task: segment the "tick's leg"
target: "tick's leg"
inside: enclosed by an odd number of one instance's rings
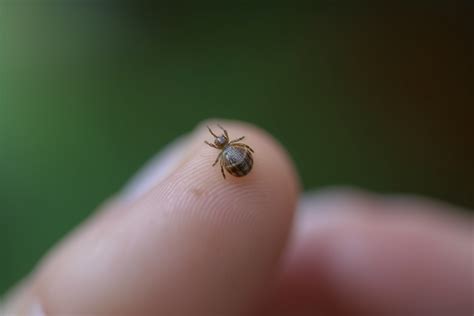
[[[237,143],[238,142],[244,139],[245,137],[246,136],[242,136],[242,137],[235,139],[229,142],[229,144]]]
[[[249,146],[243,143],[232,143],[233,146],[243,147],[248,149],[249,150],[253,153],[254,153],[254,150]]]
[[[224,133],[227,139],[229,139],[228,133],[223,127],[218,124],[217,125],[218,127],[223,130]]]
[[[211,127],[207,126],[208,129],[211,134],[216,138],[219,137],[215,134],[214,133],[210,128]]]
[[[221,166],[221,172],[224,179],[226,179],[225,172],[224,174],[224,169],[223,164],[221,159],[220,168]]]
[[[217,157],[215,161],[212,165],[213,166],[215,166],[218,162],[222,155],[222,150]]]
[[[217,146],[206,141],[203,142],[211,147],[218,149]]]

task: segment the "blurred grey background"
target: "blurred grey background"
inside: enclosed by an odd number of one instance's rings
[[[474,206],[473,182],[474,177],[473,120],[474,106],[472,5],[468,2],[431,2],[427,5],[339,5],[332,1],[322,1],[303,9],[276,8],[246,9],[163,8],[152,1],[127,2],[95,1],[20,1],[0,0],[0,240],[3,252],[0,262],[0,293],[28,273],[45,251],[91,213],[98,204],[117,191],[144,162],[177,136],[190,131],[201,119],[220,117],[250,121],[268,130],[285,145],[295,161],[306,189],[335,185],[351,185],[381,192],[421,194],[469,208]]]

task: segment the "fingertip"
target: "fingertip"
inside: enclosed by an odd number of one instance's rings
[[[251,212],[257,205],[261,213],[272,212],[267,215],[269,220],[275,220],[283,213],[291,216],[296,202],[299,189],[299,183],[294,166],[286,150],[270,135],[265,131],[251,124],[242,122],[218,120],[210,120],[199,124],[193,134],[189,153],[185,160],[169,179],[170,183],[180,182],[182,189],[176,188],[174,192],[182,197],[183,194],[189,193],[192,204],[203,202],[211,205],[200,206],[201,215],[205,215],[206,210],[211,210],[219,209],[223,218],[227,216],[232,217],[238,214],[252,216]],[[253,155],[253,167],[248,175],[241,177],[234,177],[225,170],[226,178],[222,177],[219,165],[211,167],[220,151],[202,143],[206,140],[213,143],[213,137],[207,130],[207,126],[220,126],[227,130],[231,140],[245,135],[245,143],[257,151]],[[255,215],[259,217],[265,215],[260,213]]]
[[[90,224],[81,230],[52,257],[40,271],[38,291],[48,313],[111,313],[186,314],[247,313],[267,284],[286,241],[296,203],[299,187],[295,169],[286,151],[271,135],[248,123],[219,120],[200,123],[179,150],[179,154],[168,156],[167,160],[175,160],[164,176],[157,177],[150,173],[161,173],[160,168],[151,167],[142,176],[146,184],[139,177],[134,184],[139,190],[113,220]],[[202,142],[214,140],[206,125],[212,127],[219,124],[226,129],[232,138],[246,136],[245,143],[255,149],[253,170],[243,178],[229,175],[224,180],[219,169],[211,166],[219,152]]]
[[[154,183],[149,179],[157,179],[153,175],[154,169],[162,169],[151,166],[146,169],[152,172],[143,174],[134,183],[134,187],[139,187],[141,192],[139,204],[147,203],[147,210],[155,203],[163,207],[163,201],[169,203],[168,207],[184,211],[187,218],[195,216],[212,220],[221,220],[234,222],[245,221],[252,226],[256,221],[269,220],[274,222],[274,226],[278,223],[288,227],[294,210],[300,186],[296,171],[290,157],[284,148],[267,132],[249,123],[223,120],[210,120],[200,123],[186,140],[186,147],[179,149],[180,156],[174,156],[176,160],[171,171],[167,172],[166,178]],[[227,130],[231,139],[245,136],[245,143],[257,151],[253,155],[253,167],[247,176],[236,177],[224,170],[225,178],[221,172],[219,164],[213,166],[220,151],[207,145],[205,142],[213,143],[212,127],[218,126]],[[176,211],[172,215],[180,217],[180,212]],[[142,183],[142,178],[146,180],[145,187]]]

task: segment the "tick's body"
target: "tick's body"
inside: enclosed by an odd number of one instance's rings
[[[208,127],[210,133],[215,137],[214,144],[205,141],[206,144],[221,151],[213,164],[214,167],[220,160],[221,171],[224,178],[225,178],[224,169],[234,176],[239,177],[247,175],[251,170],[253,166],[253,156],[252,158],[253,149],[249,146],[243,143],[239,143],[244,137],[229,141],[229,137],[227,131],[220,126],[219,126],[223,131],[225,135],[218,136],[212,132],[212,130]]]
[[[253,158],[250,150],[244,147],[228,145],[223,150],[221,160],[224,168],[231,174],[237,177],[245,176],[251,171],[253,164]]]

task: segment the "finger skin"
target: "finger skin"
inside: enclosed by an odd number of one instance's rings
[[[201,125],[194,134],[184,159],[177,169],[126,209],[89,222],[46,258],[33,281],[35,297],[40,301],[46,314],[57,315],[102,315],[106,314],[123,315],[155,314],[174,315],[248,314],[269,282],[287,237],[298,192],[298,181],[291,162],[282,147],[264,131],[246,123],[219,121],[234,138],[245,135],[247,143],[255,149],[253,170],[246,177],[236,178],[229,175],[224,181],[219,169],[210,167],[219,152],[202,142],[213,140],[204,125],[215,126],[215,122],[207,122]]]
[[[452,216],[456,211],[435,204],[413,199],[387,199],[382,197],[340,194],[333,194],[322,203],[317,203],[315,198],[313,206],[306,204],[306,211],[299,213],[291,245],[286,253],[284,263],[272,297],[268,301],[266,315],[313,315],[317,312],[325,315],[472,315],[473,294],[472,289],[474,283],[472,255],[473,251],[472,218],[466,215]]]

